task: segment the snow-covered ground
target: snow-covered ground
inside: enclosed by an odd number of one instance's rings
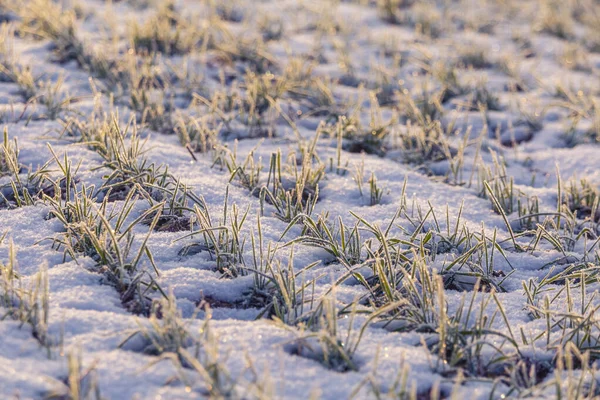
[[[598,275],[600,265],[600,5],[597,0],[268,1],[52,0],[0,0],[0,120],[6,133],[0,155],[0,399],[381,398],[555,398],[592,398],[600,396],[596,373],[600,342]]]

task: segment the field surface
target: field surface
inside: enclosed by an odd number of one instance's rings
[[[321,0],[174,0],[0,0],[0,311],[0,399],[401,399],[600,398],[600,314],[600,3],[596,0]]]

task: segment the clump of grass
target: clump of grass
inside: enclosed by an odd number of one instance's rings
[[[351,55],[350,43],[346,41],[341,41],[339,42],[334,42],[338,60],[337,64],[342,73],[338,80],[338,83],[345,86],[354,87],[358,87],[361,83],[360,79],[356,76],[356,71]]]
[[[351,212],[361,227],[372,239],[365,242],[363,247],[366,254],[362,263],[351,268],[347,265],[349,278],[351,276],[368,290],[365,299],[377,306],[393,303],[399,300],[398,288],[401,286],[401,282],[407,271],[411,248],[415,246],[416,234],[408,240],[403,240],[391,235],[390,230],[406,206],[403,203],[386,227],[380,227]],[[369,270],[369,274],[358,271],[358,267]]]
[[[18,175],[21,169],[18,162],[19,150],[18,142],[16,137],[13,141],[9,140],[8,132],[8,128],[5,127],[3,133],[3,142],[0,148],[0,177],[9,175]]]
[[[476,9],[472,12],[466,11],[465,13],[459,12],[460,14],[456,16],[459,28],[465,30],[470,30],[489,35],[494,34],[496,25],[499,22],[493,12],[484,11],[482,12],[476,12],[480,10]]]
[[[433,63],[431,70],[431,74],[439,81],[442,86],[443,94],[440,100],[441,103],[445,103],[455,97],[465,94],[469,90],[459,81],[457,70],[453,65],[441,62]]]
[[[459,50],[458,63],[465,68],[482,69],[490,68],[493,64],[489,60],[484,49],[474,45],[470,45],[468,46],[462,46]]]
[[[219,131],[223,133],[225,137],[245,138],[252,137],[269,137],[273,135],[275,119],[280,116],[294,128],[293,122],[283,112],[279,104],[280,100],[290,87],[285,77],[277,76],[271,73],[259,74],[248,72],[241,87],[236,84],[224,90],[216,90],[210,99],[194,93],[195,100],[207,107],[210,118],[207,124],[214,129],[218,127]],[[241,132],[236,125],[240,123],[247,128],[247,132]]]
[[[591,117],[591,127],[586,131],[585,136],[593,143],[600,143],[600,104],[594,103],[593,114]]]
[[[75,99],[62,90],[62,86],[64,82],[62,77],[55,82],[46,81],[46,82],[39,84],[39,100],[41,104],[45,106],[47,119],[55,120],[64,112],[70,110],[69,106]]]
[[[585,47],[592,52],[596,53],[600,53],[600,28],[598,28],[600,19],[600,15],[597,14],[589,16],[590,22],[587,24],[586,29],[585,37],[584,39]]]
[[[590,296],[586,292],[586,279],[577,280],[576,276],[581,274],[576,273],[572,276],[573,280],[566,278],[564,289],[552,297],[546,295],[541,306],[528,305],[536,317],[545,320],[546,329],[539,335],[530,341],[540,341],[545,348],[557,355],[555,361],[557,369],[561,369],[561,365],[565,360],[561,358],[568,353],[579,354],[579,358],[587,364],[581,365],[582,369],[588,367],[591,361],[599,358],[596,348],[600,340],[598,322],[595,317],[598,307],[593,303],[596,293]],[[575,308],[575,297],[571,290],[580,286],[580,308]],[[556,301],[561,293],[564,293],[563,302]],[[561,303],[561,311],[556,309],[557,303]],[[572,283],[576,281],[578,282],[572,287]],[[566,303],[566,312],[563,310]]]
[[[423,246],[430,251],[430,257],[434,262],[438,254],[463,253],[471,247],[474,240],[474,235],[462,220],[462,216],[464,204],[461,205],[456,216],[456,222],[453,226],[450,222],[450,209],[446,207],[445,217],[446,229],[438,222],[438,218],[434,209],[430,206],[430,213],[433,218],[434,223],[429,232],[433,233],[430,241]]]
[[[534,46],[529,33],[517,31],[511,34],[511,39],[516,45],[519,52],[523,57],[528,58],[535,57],[536,53]]]
[[[147,321],[138,321],[139,328],[125,338],[118,347],[150,355],[159,356],[166,354],[171,354],[176,357],[183,365],[190,368],[181,352],[185,349],[195,347],[195,354],[199,349],[199,343],[193,337],[187,325],[182,318],[180,312],[177,308],[177,304],[174,296],[171,292],[167,297],[154,302],[150,311],[150,315]]]
[[[46,0],[27,0],[23,5],[15,10],[22,20],[20,32],[32,34],[37,37],[51,40],[54,46],[55,60],[62,63],[75,60],[79,66],[84,67],[93,74],[114,84],[119,80],[115,62],[108,59],[102,52],[94,50],[91,45],[83,42],[77,35],[77,12],[75,8],[70,9],[59,4]]]
[[[525,104],[518,103],[518,112],[519,116],[515,126],[525,126],[529,131],[529,140],[533,134],[542,130],[543,126],[544,117],[547,110],[546,108],[540,108],[542,109],[536,107],[531,109],[526,108]],[[514,145],[515,138],[511,138],[511,145]],[[528,140],[526,137],[524,140]]]
[[[369,285],[365,279],[359,281],[369,289],[371,300],[374,304],[392,304],[396,307],[389,312],[388,319],[382,326],[387,329],[400,332],[416,330],[423,332],[430,332],[434,331],[439,319],[436,307],[444,307],[440,304],[436,304],[440,296],[439,292],[443,290],[442,278],[433,276],[432,272],[423,267],[424,263],[413,263],[413,265],[420,274],[408,275],[408,264],[403,264],[394,276],[385,271],[392,270],[393,265],[389,265],[384,261],[376,272],[377,280],[372,281],[373,285]],[[426,284],[424,292],[418,289],[421,284]]]
[[[297,242],[304,245],[317,247],[326,251],[338,261],[345,265],[352,266],[360,263],[362,259],[361,255],[361,251],[363,247],[358,222],[351,227],[345,225],[341,217],[332,223],[328,218],[328,214],[324,214],[319,216],[316,220],[311,217],[306,217],[302,219],[303,226],[302,235],[289,241],[286,246]],[[284,237],[288,231],[293,225],[293,220],[281,236]]]
[[[35,97],[37,93],[37,82],[39,77],[33,75],[30,66],[22,65],[19,61],[15,53],[13,39],[15,34],[14,29],[11,25],[3,24],[0,28],[0,81],[5,82],[11,82],[17,84],[19,93],[26,102]]]
[[[155,230],[161,232],[173,232],[189,230],[193,229],[193,222],[194,206],[205,207],[204,200],[195,194],[190,187],[184,184],[170,175],[165,171],[156,183],[152,185],[152,191],[150,196],[145,196],[151,207],[158,205],[163,208],[157,221],[154,226]],[[149,225],[153,224],[153,217],[149,215],[142,223]]]
[[[257,22],[258,28],[261,33],[262,37],[265,42],[273,41],[277,41],[281,39],[284,35],[285,31],[284,21],[280,17],[276,16],[272,16],[268,14],[263,14]]]
[[[52,120],[56,119],[64,112],[70,110],[69,105],[77,99],[70,96],[63,91],[62,88],[64,82],[62,77],[58,78],[54,83],[50,80],[43,81],[41,76],[35,76],[29,66],[24,66],[17,62],[12,63],[0,63],[0,71],[7,80],[14,83],[18,86],[18,92],[26,103],[36,102],[45,106],[46,112],[44,116]]]
[[[360,163],[354,166],[354,171],[352,177],[353,180],[356,184],[359,191],[360,196],[362,197],[363,195],[364,173],[364,158],[362,158]]]
[[[591,399],[598,396],[599,392],[596,380],[597,369],[590,365],[590,354],[579,350],[574,346],[569,345],[563,350],[559,350],[554,360],[537,360],[526,357],[518,361],[513,365],[508,367],[505,380],[509,388],[506,394],[511,396],[516,395],[522,398],[531,397],[539,397],[551,395],[557,395],[565,398],[574,397],[585,399]]]
[[[341,144],[342,149],[354,153],[359,153],[363,152],[383,156],[390,146],[389,139],[391,131],[391,127],[397,119],[393,115],[387,122],[383,118],[381,108],[375,92],[369,93],[370,103],[370,118],[368,126],[366,126],[360,122],[358,107],[348,115],[344,115],[338,116],[335,123],[326,123],[321,125],[320,131],[330,137],[336,138],[338,142],[344,140]]]
[[[401,46],[398,37],[392,34],[384,34],[380,37],[376,38],[376,43],[380,50],[379,50],[385,58],[390,58],[397,62],[399,66],[402,66],[405,61],[406,52],[401,50]]]
[[[499,369],[516,357],[520,356],[520,351],[511,329],[505,312],[493,291],[487,295],[479,296],[480,284],[475,280],[472,294],[463,296],[454,314],[449,314],[446,302],[443,279],[429,271],[422,256],[416,256],[410,267],[411,274],[404,274],[396,291],[398,302],[387,314],[386,329],[397,331],[417,331],[425,334],[422,340],[423,345],[438,357],[432,363],[432,367],[440,373],[454,375],[461,369],[471,376],[485,376]],[[508,329],[508,335],[497,328],[496,319],[500,319]],[[490,314],[486,312],[494,302],[498,309]],[[477,305],[475,300],[481,296],[481,304]],[[495,345],[490,345],[490,340],[494,341]]]
[[[441,127],[439,120],[425,128],[415,125],[409,122],[406,127],[400,128],[395,138],[394,146],[401,151],[402,157],[402,162],[418,165],[427,165],[428,163],[451,159],[454,155],[456,151],[451,147],[447,138]]]
[[[146,141],[142,141],[138,134],[137,127],[131,119],[124,130],[119,124],[118,116],[114,114],[111,119],[106,118],[102,121],[79,125],[78,130],[89,147],[96,152],[104,159],[103,166],[113,172],[103,177],[105,182],[97,191],[101,201],[105,196],[109,201],[122,200],[133,190],[139,190],[141,194],[151,199],[158,198],[163,199],[167,192],[165,188],[176,181],[168,172],[168,169],[149,162],[144,157]]]
[[[474,290],[468,303],[466,301],[467,296],[463,297],[455,315],[449,316],[446,310],[440,308],[439,321],[439,326],[436,337],[430,341],[425,340],[425,344],[433,353],[439,355],[438,368],[447,372],[461,368],[466,372],[474,376],[484,376],[513,363],[512,360],[522,357],[519,347],[509,324],[507,314],[494,292],[487,296],[482,296],[478,311],[475,311],[475,301],[478,293]],[[507,329],[508,333],[504,333],[495,328],[494,323],[496,319],[500,320]],[[491,315],[485,315],[491,303],[497,308]],[[439,302],[443,304],[443,292],[439,292]],[[490,340],[498,340],[498,345],[491,345]]]
[[[298,91],[310,84],[311,84],[314,78],[313,76],[315,65],[315,61],[310,59],[309,57],[302,57],[294,56],[289,58],[288,62],[283,69],[282,74],[285,80],[290,83],[290,91],[293,91],[292,94],[301,95],[301,93],[295,93]]]
[[[231,182],[235,180],[244,188],[248,190],[253,196],[258,196],[261,186],[260,176],[262,171],[262,158],[255,159],[255,153],[256,147],[249,152],[243,163],[239,163],[237,155],[237,140],[235,143],[234,141],[233,152],[224,147],[219,147],[219,155],[216,156],[216,160],[214,164],[225,165],[231,175],[229,182]]]
[[[406,23],[414,28],[416,33],[420,34],[432,39],[439,38],[443,33],[445,28],[444,23],[444,17],[436,8],[424,3],[416,2],[415,3],[407,14]]]
[[[177,375],[171,379],[181,381],[185,386],[188,392],[193,392],[207,398],[237,398],[240,391],[238,382],[234,380],[224,363],[223,356],[220,352],[218,338],[211,324],[212,313],[209,307],[205,306],[205,313],[204,320],[199,330],[200,336],[193,335],[177,308],[175,296],[171,295],[155,303],[148,321],[139,321],[139,328],[122,341],[119,347],[129,350],[157,356],[151,365],[167,360],[171,361],[177,371]],[[259,388],[246,387],[246,393],[251,390],[258,391]]]
[[[589,260],[597,243],[595,240],[590,246],[587,242],[590,238],[596,239],[599,231],[599,226],[590,217],[583,221],[577,219],[575,215],[566,207],[561,204],[551,218],[544,219],[537,227],[530,245],[532,251],[536,249],[538,244],[543,241],[549,244],[553,249],[562,254],[562,262],[567,262],[571,261],[576,262],[577,269],[585,265],[580,263]],[[575,258],[568,255],[581,245],[582,240],[585,250],[583,257]],[[546,264],[543,268],[549,267]]]
[[[343,138],[342,132],[338,131],[336,147],[336,153],[335,158],[330,156],[330,166],[329,171],[335,173],[340,176],[345,176],[349,170],[348,166],[350,161],[346,160],[345,164],[342,160]],[[317,139],[321,131],[317,131]],[[335,160],[335,169],[334,166],[334,158]],[[362,180],[359,185],[362,184]]]
[[[445,182],[448,184],[458,186],[462,186],[467,183],[464,179],[464,173],[465,153],[469,145],[468,141],[472,130],[468,128],[463,137],[463,141],[459,142],[455,149],[453,147],[449,147],[449,152],[447,152],[448,168],[445,177]],[[483,129],[482,136],[485,132]]]
[[[395,75],[395,68],[399,68],[402,64],[402,55],[396,55],[392,62],[394,64],[389,68],[382,64],[376,64],[371,67],[371,74],[375,75],[371,80],[370,86],[371,84],[376,94],[376,98],[380,105],[385,106],[394,104],[396,96],[396,92],[400,90],[401,86]]]
[[[576,43],[570,43],[565,46],[562,52],[558,56],[558,60],[561,65],[566,68],[572,70],[583,72],[591,72],[592,70],[591,64],[588,56],[586,51],[582,50],[581,46]]]
[[[120,294],[122,302],[126,308],[135,313],[148,314],[150,301],[149,294],[156,290],[161,290],[149,272],[143,269],[141,264],[144,254],[153,266],[155,273],[158,273],[151,254],[146,244],[150,233],[158,221],[162,204],[156,205],[125,225],[137,198],[133,196],[135,191],[131,191],[125,199],[123,207],[117,212],[107,212],[107,197],[98,206],[93,195],[94,189],[83,186],[80,190],[75,190],[72,194],[74,198],[63,203],[60,195],[54,200],[47,198],[52,206],[51,217],[55,217],[63,224],[65,231],[53,238],[53,247],[57,249],[64,248],[65,258],[68,254],[75,261],[80,254],[89,257],[96,262],[96,271],[101,272],[107,283],[114,286]],[[134,241],[133,228],[151,215],[154,215],[149,231],[136,253],[132,255],[131,252]]]
[[[142,126],[146,126],[155,131],[170,134],[174,129],[173,103],[175,95],[170,83],[171,76],[163,71],[164,65],[158,61],[161,57],[144,56],[139,58],[134,54],[128,54],[126,62],[126,68],[121,71],[119,85],[129,90],[128,96],[129,100],[128,105],[136,114],[137,120]]]
[[[22,279],[17,270],[16,254],[16,250],[11,240],[9,244],[9,258],[6,263],[0,262],[0,308],[2,311],[1,320],[8,318],[18,321],[23,325],[28,325],[31,329],[32,335],[39,343],[47,348],[51,345],[47,330],[49,314],[49,284],[46,267],[42,266],[37,274],[33,276],[29,287],[23,287]]]
[[[268,270],[266,271],[265,282],[263,286],[254,286],[252,296],[251,304],[262,306],[262,310],[259,315],[278,319],[289,325],[296,325],[305,317],[306,309],[310,309],[314,300],[310,294],[314,287],[315,283],[315,279],[308,281],[304,280],[304,275],[310,270],[316,266],[319,262],[312,263],[296,271],[294,270],[293,261],[293,251],[292,251],[286,265],[277,259],[272,263],[267,265]]]
[[[124,58],[120,63],[119,74],[120,84],[123,89],[129,90],[130,103],[137,111],[142,112],[144,107],[140,107],[139,104],[147,105],[152,102],[156,102],[157,98],[164,98],[168,91],[171,80],[175,80],[178,77],[167,73],[168,67],[161,56],[156,54],[148,55],[140,55],[132,51],[127,53]]]
[[[189,22],[176,13],[173,2],[169,2],[160,7],[159,11],[141,26],[136,21],[132,24],[130,36],[131,47],[138,52],[154,53],[159,52],[167,55],[186,54],[196,47],[202,38],[199,31]]]
[[[87,367],[83,368],[81,353],[67,353],[67,363],[68,375],[64,378],[62,387],[47,394],[45,398],[53,400],[77,399],[96,400],[102,399],[98,382],[98,377],[96,367],[96,361]]]
[[[217,127],[221,128],[219,132],[222,132],[226,135],[231,134],[236,131],[234,125],[237,112],[243,115],[245,108],[243,107],[244,103],[242,96],[242,92],[236,82],[231,87],[226,90],[218,90],[214,92],[210,98],[206,98],[196,93],[193,94],[193,99],[207,108],[208,119],[207,124],[212,128]]]
[[[237,62],[242,63],[242,66],[254,73],[261,74],[274,71],[277,64],[275,59],[268,49],[262,37],[255,37],[245,34],[241,34],[238,36],[230,37],[215,44],[215,48],[225,62],[232,63]]]
[[[505,90],[512,93],[523,92],[527,91],[529,89],[530,85],[524,81],[521,71],[520,65],[516,59],[509,55],[503,56],[499,59],[498,66],[499,69],[510,78],[509,82],[505,86]]]
[[[311,215],[318,198],[318,186],[319,182],[325,174],[325,164],[314,162],[312,152],[302,154],[301,169],[297,168],[297,155],[290,154],[287,165],[287,174],[282,174],[281,152],[272,153],[267,184],[261,188],[260,194],[261,206],[261,212],[264,213],[265,203],[272,205],[275,209],[275,216],[285,222],[290,222],[300,215]]]
[[[190,117],[185,117],[180,115],[176,120],[176,123],[174,129],[182,144],[193,152],[206,153],[217,148],[219,141],[219,132],[222,127],[211,128],[209,124],[205,119],[201,119]]]
[[[47,191],[52,191],[55,185],[49,180],[48,175],[47,165],[32,173],[29,170],[25,178],[17,175],[12,178],[9,183],[0,186],[0,208],[6,208],[11,209],[35,205],[39,198]]]
[[[519,230],[525,232],[530,231],[535,229],[540,222],[540,211],[539,200],[537,196],[526,196],[522,197],[520,196],[517,201],[518,202],[517,207],[518,215],[519,213],[518,226]]]
[[[370,178],[368,182],[369,183],[370,191],[370,204],[371,206],[380,204],[382,200],[384,192],[384,189],[379,186],[377,182],[377,177],[376,179],[375,173],[372,173]]]
[[[277,319],[288,325],[297,325],[312,308],[314,299],[310,291],[314,289],[316,277],[307,281],[305,277],[308,272],[320,263],[319,260],[301,268],[296,268],[294,264],[294,249],[292,245],[287,260],[283,260],[276,256],[280,246],[270,243],[266,248],[260,218],[257,218],[257,237],[253,231],[251,235],[252,251],[252,265],[245,268],[253,274],[253,285],[242,304],[260,308],[259,318],[264,316]]]
[[[11,142],[8,137],[8,131],[5,127],[3,135],[3,142],[0,148],[0,177],[5,176],[10,176],[10,182],[6,184],[0,185],[0,208],[10,208],[21,207],[35,204],[36,201],[44,192],[53,190],[54,185],[48,177],[49,169],[48,171],[49,162],[47,162],[32,173],[29,168],[24,168],[18,161],[19,150],[16,138]],[[23,178],[24,171],[28,174]]]
[[[242,1],[236,0],[230,1],[219,1],[215,4],[213,3],[214,10],[219,17],[220,18],[225,21],[234,22],[238,23],[243,21],[245,16],[246,10],[244,6]]]
[[[236,277],[245,274],[243,254],[244,250],[245,240],[241,233],[244,224],[248,215],[249,209],[247,209],[241,213],[235,204],[230,207],[228,204],[228,192],[227,190],[224,202],[223,211],[223,219],[216,225],[213,223],[209,212],[203,203],[201,207],[197,205],[194,207],[196,224],[197,222],[199,229],[191,232],[182,238],[197,236],[202,236],[203,240],[200,242],[193,242],[185,246],[179,253],[185,255],[195,254],[203,251],[207,252],[216,264],[216,270],[226,277]]]
[[[10,80],[6,73],[6,72],[10,70],[15,61],[14,46],[13,38],[15,33],[14,29],[11,25],[7,24],[3,24],[0,28],[0,81],[5,82]]]
[[[398,93],[398,106],[400,113],[406,121],[409,121],[427,130],[438,121],[439,121],[443,114],[443,110],[442,101],[444,97],[445,90],[434,91],[430,90],[426,81],[420,87],[416,93],[410,93],[407,88]]]
[[[308,326],[309,331],[305,331],[306,327],[302,325],[297,338],[288,346],[290,353],[318,361],[329,369],[339,372],[358,371],[359,368],[355,356],[365,331],[372,321],[385,312],[385,309],[372,313],[360,327],[357,332],[353,332],[354,325],[355,309],[350,314],[348,332],[342,336],[338,322],[338,313],[336,309],[336,303],[334,299],[326,297],[321,300],[316,312],[310,318]]]
[[[302,113],[306,116],[322,116],[334,121],[341,116],[348,116],[352,113],[349,112],[353,107],[347,103],[345,103],[336,97],[333,92],[335,81],[326,78],[316,77],[301,81],[296,81],[295,87],[291,89],[290,95],[294,98],[300,101]],[[309,65],[301,75],[311,73],[313,67]],[[301,74],[295,74],[294,77],[300,78]]]
[[[84,143],[90,150],[99,151],[106,151],[101,149],[106,146],[102,144],[106,141],[106,137],[111,129],[115,129],[113,122],[108,116],[104,115],[100,118],[95,111],[89,118],[81,119],[76,116],[70,115],[60,119],[63,128],[60,134],[60,138],[67,138],[78,143]]]
[[[191,387],[195,384],[189,378],[187,374],[182,370],[181,366],[186,366],[200,376],[197,382],[203,386],[196,390],[203,396],[209,398],[216,398],[223,399],[240,397],[241,389],[241,383],[233,378],[230,372],[224,363],[224,358],[219,349],[219,344],[218,337],[211,324],[211,313],[210,309],[206,308],[204,322],[200,330],[201,335],[197,340],[198,346],[195,354],[185,349],[180,349],[179,352],[183,359],[183,364],[178,358],[168,354],[162,358],[167,358],[171,359],[177,368],[182,381],[187,387]],[[246,387],[246,394],[250,392],[251,388]]]
[[[555,36],[561,39],[568,39],[572,37],[573,33],[573,22],[569,10],[562,2],[553,0],[551,1],[540,1],[540,11],[538,20],[536,26],[537,31]]]
[[[402,25],[407,25],[413,27],[417,33],[424,35],[431,38],[437,38],[443,33],[442,19],[442,15],[434,8],[427,4],[422,4],[413,0],[378,0],[377,7],[381,18],[387,22]]]
[[[20,33],[27,34],[46,39],[55,39],[63,37],[74,37],[75,27],[75,14],[74,10],[63,9],[62,7],[48,0],[29,0],[22,3],[20,7],[14,9],[21,18]],[[71,40],[65,40],[66,45]]]
[[[458,256],[451,262],[444,266],[443,273],[445,289],[466,290],[474,288],[474,281],[477,280],[479,285],[478,289],[485,291],[494,290],[500,292],[506,292],[503,284],[506,280],[513,272],[506,273],[502,271],[495,270],[495,265],[494,261],[498,254],[511,266],[503,249],[501,248],[497,239],[497,232],[494,230],[492,237],[488,239],[484,227],[478,235],[472,234],[467,237],[467,241]]]
[[[161,95],[158,99],[143,103],[145,105],[138,111],[141,111],[139,119],[141,126],[147,127],[152,130],[160,133],[169,134],[173,133],[174,127],[173,115],[172,114],[173,107],[171,103]]]
[[[564,101],[563,107],[571,112],[569,117],[570,121],[568,127],[562,136],[567,147],[571,148],[583,143],[596,143],[600,142],[600,109],[599,105],[592,97],[588,97],[582,90],[576,91],[568,86],[560,84],[556,86],[556,96]],[[588,123],[588,126],[582,134],[578,127],[581,121]]]
[[[499,111],[503,110],[503,109],[497,96],[493,92],[489,90],[484,82],[480,80],[473,88],[470,93],[467,97],[466,104],[466,108],[472,111],[477,111],[482,109],[492,111]]]
[[[318,45],[319,46],[323,38],[327,36],[333,35],[347,31],[348,27],[340,17],[339,13],[337,13],[337,5],[333,4],[320,4],[306,9],[310,15],[308,24],[304,26],[304,29],[316,32]]]
[[[240,115],[244,124],[252,129],[260,130],[262,125],[263,116],[269,112],[278,112],[277,102],[287,91],[289,87],[287,81],[282,77],[277,77],[270,73],[259,75],[252,73],[248,73],[244,79],[245,97],[243,108],[244,114]]]
[[[513,177],[509,176],[506,170],[506,161],[492,152],[493,160],[493,164],[491,168],[483,164],[479,167],[479,178],[478,182],[480,189],[479,196],[483,198],[491,197],[493,208],[496,213],[503,213],[508,215],[515,211],[516,201],[518,193],[514,188],[514,181]]]
[[[599,209],[600,197],[600,189],[593,186],[590,182],[585,179],[578,180],[572,179],[567,185],[566,189],[564,192],[564,199],[560,201],[564,201],[570,211],[574,212],[579,219],[590,218],[593,220],[600,219]]]
[[[40,78],[39,76],[35,76],[29,66],[24,66],[16,62],[4,63],[0,64],[0,72],[5,80],[17,84],[18,88],[18,93],[23,99],[27,103],[35,99],[39,92],[38,82]]]
[[[419,392],[417,389],[418,385],[417,378],[409,378],[411,370],[409,363],[403,354],[397,370],[399,370],[391,384],[377,373],[378,364],[374,365],[373,369],[356,387],[352,393],[351,399],[356,399],[362,394],[361,390],[368,390],[369,396],[380,399],[394,399],[411,400],[418,399],[419,395],[424,396],[428,396],[431,398],[441,398],[441,391],[438,381],[434,382],[430,389]],[[451,398],[460,386],[455,385],[450,396]],[[379,360],[379,350],[376,354],[376,362]]]

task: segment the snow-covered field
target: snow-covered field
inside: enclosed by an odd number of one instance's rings
[[[596,0],[247,0],[0,0],[0,118],[4,131],[0,149],[0,399],[273,399],[599,398],[600,341],[600,204],[600,3]]]

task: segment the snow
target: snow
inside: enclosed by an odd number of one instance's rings
[[[559,81],[600,101],[599,74],[600,54],[588,53],[591,71],[583,72],[569,69],[556,60],[566,41],[532,30],[535,8],[531,0],[518,17],[495,13],[496,2],[453,2],[447,12],[463,19],[465,10],[479,10],[497,22],[492,35],[449,27],[440,39],[430,39],[406,26],[383,23],[374,5],[308,1],[262,1],[256,4],[240,1],[249,22],[225,22],[228,28],[243,35],[256,29],[254,21],[264,15],[284,18],[284,38],[266,46],[283,67],[293,57],[313,52],[321,40],[325,63],[316,65],[313,74],[328,80],[343,78],[344,46],[358,78],[368,87],[375,81],[375,63],[393,72],[388,78],[415,93],[420,92],[420,66],[428,61],[455,60],[464,46],[482,47],[493,66],[481,71],[461,69],[459,80],[473,83],[483,76],[489,89],[498,96],[503,110],[490,112],[464,111],[452,101],[446,104],[443,126],[454,120],[456,129],[473,129],[464,159],[463,186],[444,183],[448,162],[429,163],[426,169],[402,162],[403,154],[393,148],[384,156],[341,152],[342,165],[348,160],[351,171],[342,177],[329,169],[331,158],[335,169],[336,138],[321,137],[317,155],[327,164],[313,216],[328,213],[331,222],[340,217],[351,228],[356,221],[350,211],[379,227],[386,227],[406,196],[407,213],[415,219],[432,207],[443,231],[446,227],[446,206],[452,228],[462,206],[461,222],[473,232],[497,233],[506,260],[497,249],[493,260],[494,273],[511,274],[501,285],[507,291],[496,295],[524,352],[546,360],[554,355],[541,342],[521,344],[521,330],[529,339],[545,333],[546,319],[531,319],[522,284],[561,272],[567,259],[582,260],[599,233],[585,243],[583,239],[566,255],[544,241],[533,251],[517,252],[501,215],[494,213],[489,199],[478,197],[478,166],[492,164],[492,149],[504,158],[508,175],[514,178],[515,189],[538,198],[541,212],[555,212],[557,200],[557,170],[563,183],[584,178],[600,189],[600,144],[596,142],[567,147],[563,138],[570,124],[570,114],[551,93]],[[0,210],[0,265],[9,261],[11,248],[16,250],[16,268],[27,288],[42,266],[47,266],[49,282],[48,348],[41,345],[32,335],[30,326],[8,318],[0,319],[0,398],[38,399],[65,390],[68,375],[67,354],[81,354],[83,369],[93,364],[102,399],[205,399],[207,382],[193,370],[184,370],[192,385],[183,384],[180,371],[170,360],[118,345],[147,321],[145,316],[132,314],[123,305],[118,291],[104,281],[94,260],[81,254],[75,261],[52,243],[65,229],[58,219],[49,217],[51,207],[40,200],[33,206]],[[421,345],[432,333],[393,332],[375,324],[367,327],[354,357],[359,371],[336,372],[309,358],[290,354],[289,345],[298,335],[297,327],[285,327],[261,315],[261,308],[245,304],[253,285],[252,275],[226,279],[216,269],[216,261],[205,251],[192,255],[180,255],[181,248],[202,236],[184,237],[187,232],[152,232],[147,242],[159,274],[145,257],[140,264],[164,291],[174,294],[181,315],[193,337],[201,337],[207,313],[197,306],[203,301],[213,304],[211,327],[218,344],[219,360],[237,383],[265,384],[265,398],[374,398],[366,379],[386,393],[407,365],[408,380],[421,396],[439,384],[444,396],[454,393],[476,399],[489,398],[493,388],[491,379],[474,379],[461,386],[449,379],[437,356]],[[167,165],[169,172],[204,198],[214,223],[220,223],[227,189],[229,204],[249,212],[241,233],[245,239],[244,256],[249,267],[253,256],[249,234],[256,234],[260,218],[264,243],[278,243],[283,267],[293,247],[295,272],[316,261],[318,264],[297,279],[315,279],[314,294],[325,294],[348,270],[326,251],[301,244],[283,246],[303,233],[301,226],[294,226],[282,237],[289,224],[275,217],[269,203],[261,216],[261,202],[216,165],[210,154],[195,153],[195,161],[177,137],[140,127],[141,134],[148,140],[144,157],[157,165]],[[14,83],[0,83],[0,118],[11,139],[18,138],[20,163],[34,172],[52,158],[52,150],[60,159],[65,153],[77,168],[78,184],[101,186],[108,171],[101,156],[83,144],[61,137],[64,127],[60,120],[47,120],[43,104],[25,104]],[[90,117],[97,106],[106,112],[113,101],[124,125],[130,113],[127,94],[113,99],[90,86],[89,74],[74,62],[54,63],[50,41],[16,36],[14,50],[20,61],[51,82],[64,77],[63,91],[75,99],[63,116]],[[82,0],[77,3],[86,17],[77,22],[78,34],[99,49],[115,37],[116,54],[126,55],[128,30],[133,20],[142,22],[153,13],[139,10],[134,1],[100,2],[96,0]],[[229,150],[236,146],[239,163],[253,148],[262,165],[261,182],[266,183],[270,156],[280,149],[284,157],[299,150],[298,138],[312,140],[322,117],[297,118],[298,137],[283,118],[275,119],[275,138],[226,140]],[[219,56],[210,52],[190,58],[205,80],[202,87],[178,87],[177,90],[209,91],[219,86]],[[532,89],[523,93],[503,90],[510,80],[497,64],[506,55],[517,59],[519,75]],[[365,88],[332,84],[336,99],[363,99],[358,116],[369,124],[370,114]],[[354,278],[334,289],[338,305],[347,305],[368,293]],[[542,112],[542,129],[533,133],[520,122],[519,104]],[[382,55],[379,44],[392,37],[402,55],[403,68],[395,70],[391,60]],[[456,312],[473,293],[445,290],[448,313]],[[530,59],[520,54],[511,35],[517,31],[529,38],[537,55]],[[180,0],[175,5],[187,17],[202,15],[208,6],[202,2]],[[373,171],[383,192],[381,204],[370,205],[368,179]],[[459,256],[453,253],[439,254],[427,267],[439,272]],[[366,318],[358,315],[352,327],[347,314],[339,319],[341,338],[351,327],[354,333]],[[138,224],[134,229],[133,255],[148,233],[148,225]],[[206,108],[188,106],[190,100],[178,95],[176,104],[186,113],[207,113]],[[600,306],[595,280],[585,287],[591,309]],[[359,191],[352,172],[364,161],[363,196]],[[281,107],[292,115],[303,107],[297,100],[285,99]],[[569,310],[564,290],[552,306],[557,313]],[[600,268],[599,245],[587,254],[590,267]],[[393,225],[394,234],[416,228],[405,218]],[[340,31],[317,32],[308,25],[341,24]],[[142,215],[149,203],[139,199],[129,219]],[[594,123],[586,116],[576,130],[582,135]],[[163,56],[177,70],[185,56]],[[574,310],[581,310],[581,291],[573,288]],[[493,327],[507,333],[507,324],[496,314]],[[242,79],[242,64],[223,67]],[[560,282],[547,290],[551,298],[565,286]],[[484,312],[491,315],[498,310],[493,300]],[[507,389],[504,382],[492,395],[497,398]],[[60,177],[56,162],[51,163],[53,178]],[[424,231],[433,230],[433,219],[429,217]],[[518,238],[519,244],[527,245],[533,237]],[[488,137],[478,137],[486,125],[490,129]],[[477,294],[475,304],[481,304],[486,293]],[[123,206],[122,202],[109,203],[109,210]],[[511,141],[531,138],[511,148]],[[0,187],[11,179],[0,176]],[[94,77],[93,82],[103,88],[102,80]],[[452,142],[455,146],[463,140],[457,135]],[[507,345],[495,337],[498,347]],[[499,142],[492,136],[499,130]],[[551,338],[561,337],[557,329]]]

